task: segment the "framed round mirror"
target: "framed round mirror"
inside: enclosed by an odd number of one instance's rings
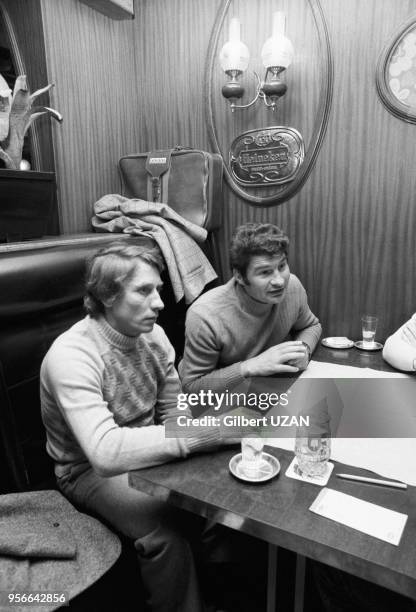
[[[400,27],[398,32],[393,35],[380,56],[376,72],[376,84],[380,98],[390,112],[398,118],[411,123],[416,123],[416,15]]]

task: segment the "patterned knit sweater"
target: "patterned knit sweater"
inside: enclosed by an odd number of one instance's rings
[[[416,313],[391,336],[387,339],[383,351],[383,358],[394,367],[400,370],[407,371],[416,371]]]
[[[179,366],[179,372],[185,392],[193,392],[201,389],[219,391],[233,387],[242,382],[241,362],[258,355],[267,349],[288,339],[304,341],[313,352],[321,334],[321,325],[309,308],[305,290],[297,277],[292,273],[282,302],[275,305],[266,304],[253,300],[233,278],[224,285],[213,289],[204,294],[194,302],[187,312],[186,325],[186,340],[183,360]]]
[[[103,317],[96,319],[86,317],[56,339],[44,359],[41,370],[41,393],[42,415],[47,432],[47,450],[56,463],[55,472],[58,477],[63,476],[75,465],[88,461],[101,476],[110,476],[143,467],[162,463],[177,457],[185,457],[191,452],[218,446],[220,435],[218,428],[204,428],[200,435],[184,439],[165,437],[165,423],[183,413],[177,409],[177,394],[181,392],[179,378],[174,366],[174,351],[162,328],[155,324],[152,331],[134,338],[125,336],[114,330]]]

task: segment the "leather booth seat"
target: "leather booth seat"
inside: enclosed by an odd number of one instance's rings
[[[53,465],[45,450],[46,438],[40,414],[39,385],[39,373],[42,360],[54,339],[83,316],[84,273],[86,261],[95,251],[117,240],[152,246],[156,244],[149,238],[114,234],[87,234],[70,237],[62,237],[12,245],[0,245],[0,425],[1,447],[0,493],[47,488],[54,484]],[[164,278],[165,286],[162,296],[165,306],[159,318],[179,357],[182,351],[184,334],[185,307],[183,303],[176,304],[168,280]]]

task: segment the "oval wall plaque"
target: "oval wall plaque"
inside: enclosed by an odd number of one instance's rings
[[[293,180],[304,158],[304,145],[302,137],[298,131],[290,127],[274,126],[258,130],[251,130],[240,135],[233,142],[230,149],[229,160],[232,175],[237,182],[244,185],[255,186],[282,184]]]
[[[399,30],[390,40],[381,54],[377,65],[376,78],[377,90],[382,101],[389,111],[397,117],[411,123],[416,123],[416,17],[414,16],[401,26]]]
[[[224,176],[232,191],[239,197],[252,204],[267,206],[283,203],[293,197],[302,187],[311,173],[323,142],[328,123],[333,91],[333,62],[330,41],[325,17],[319,0],[302,0],[286,3],[287,22],[290,26],[295,48],[295,61],[287,72],[288,92],[279,102],[276,112],[280,124],[295,126],[303,135],[305,141],[303,162],[284,180],[251,182],[246,173],[236,168],[235,159],[228,154],[232,143],[239,139],[235,137],[258,123],[263,126],[275,120],[274,115],[257,104],[249,109],[231,113],[221,93],[224,77],[218,62],[219,47],[226,41],[226,27],[231,15],[229,10],[232,0],[221,0],[209,43],[205,68],[204,93],[205,114],[208,134],[214,152],[221,154],[224,161]],[[269,29],[268,16],[275,9],[272,1],[263,0],[260,11],[260,0],[253,3],[249,0],[239,0],[237,9],[243,25],[242,37],[257,58],[262,41]],[[249,69],[245,76],[248,100],[253,97],[252,84],[253,78]],[[296,57],[296,38],[302,52]]]

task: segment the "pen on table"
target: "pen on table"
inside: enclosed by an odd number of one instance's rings
[[[355,481],[360,482],[380,485],[389,486],[395,488],[403,489],[407,489],[407,484],[400,482],[380,479],[372,478],[361,476],[341,473],[337,473],[336,476],[343,479]]]

